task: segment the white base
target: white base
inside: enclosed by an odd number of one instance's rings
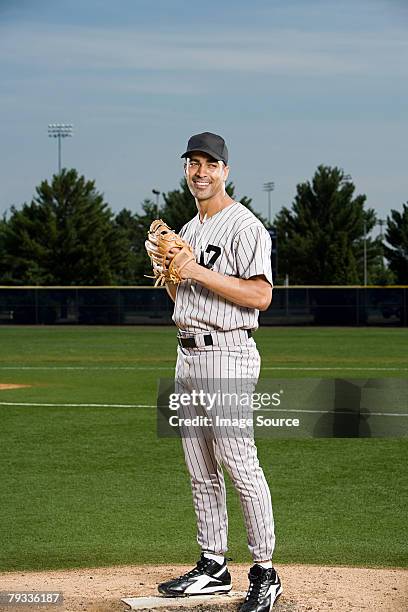
[[[126,598],[120,600],[129,606],[131,610],[151,609],[153,610],[163,608],[167,609],[185,607],[186,609],[194,607],[195,604],[200,604],[207,602],[219,603],[221,602],[230,603],[232,599],[241,599],[245,597],[246,593],[242,592],[233,592],[231,591],[224,595],[203,595],[184,597],[170,597],[160,596],[148,597]]]

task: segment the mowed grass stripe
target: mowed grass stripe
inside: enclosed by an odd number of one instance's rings
[[[0,401],[0,406],[18,406],[53,407],[70,407],[85,408],[89,407],[108,408],[156,408],[156,405],[132,404],[113,404],[91,403],[45,403],[23,402],[4,402]]]
[[[0,401],[0,406],[14,406],[47,407],[52,407],[101,408],[144,408],[157,409],[157,404],[148,405],[136,404],[118,404],[84,403],[45,403],[23,402],[4,402]],[[337,414],[350,414],[350,412],[345,410],[344,411],[338,410],[334,411],[328,410],[312,410],[276,408],[254,408],[254,414],[256,411],[263,412],[271,412],[281,414]],[[373,416],[396,417],[408,417],[408,413],[401,412],[395,413],[386,412],[360,411],[359,416]]]
[[[0,327],[0,366],[49,365],[90,366],[94,365],[166,367],[175,364],[177,346],[175,327],[41,327]],[[265,328],[258,329],[254,336],[263,358],[263,366],[332,367],[408,367],[406,348],[408,342],[408,328]]]
[[[138,371],[143,370],[147,371],[156,370],[167,370],[174,369],[174,365],[160,367],[154,366],[150,367],[142,366],[0,366],[0,370],[8,371],[9,370],[71,370],[75,371],[88,370],[92,371],[107,370],[134,370]],[[378,367],[345,367],[325,367],[321,366],[309,367],[287,366],[262,366],[262,370],[283,370],[306,371],[384,371],[403,372],[408,371],[408,368]]]

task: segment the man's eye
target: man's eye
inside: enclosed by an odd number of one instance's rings
[[[218,166],[217,164],[213,163],[208,165],[211,170],[215,170]]]

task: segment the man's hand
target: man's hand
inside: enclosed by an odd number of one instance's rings
[[[193,277],[195,273],[200,266],[195,259],[189,259],[189,261],[182,266],[179,270],[179,274],[182,280],[185,280]],[[176,266],[178,261],[177,256],[181,253],[182,249],[178,247],[174,247],[170,249],[166,257],[166,267],[169,268],[174,260],[176,260]]]
[[[145,247],[152,263],[154,278],[156,279],[155,286],[164,284],[169,281],[177,285],[185,278],[181,273],[184,267],[196,260],[192,249],[190,245],[173,231],[169,226],[160,219],[152,222],[148,234],[148,238],[145,243]]]

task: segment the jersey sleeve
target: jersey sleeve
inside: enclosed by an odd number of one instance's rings
[[[273,286],[271,255],[272,244],[270,235],[264,226],[256,224],[239,231],[234,241],[235,252],[237,272],[237,276],[244,279],[248,279],[254,276],[264,275],[270,284]]]

